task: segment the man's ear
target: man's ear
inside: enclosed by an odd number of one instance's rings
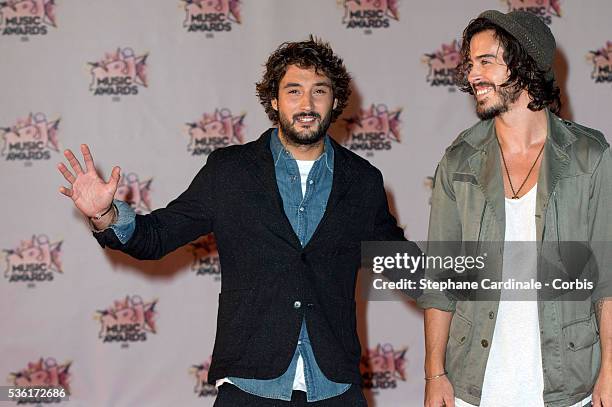
[[[333,109],[336,109],[338,104],[338,99],[336,98],[334,98]]]
[[[278,111],[278,100],[275,98],[271,100],[271,105],[274,110]]]

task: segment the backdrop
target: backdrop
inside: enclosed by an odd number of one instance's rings
[[[310,32],[330,42],[352,73],[354,92],[345,115],[331,128],[333,136],[382,170],[393,210],[410,239],[425,240],[432,174],[448,143],[476,121],[471,97],[456,90],[451,81],[462,30],[482,10],[524,8],[539,15],[551,28],[558,42],[556,70],[564,96],[563,116],[612,135],[612,3],[608,0],[467,0],[343,0],[6,0],[0,3],[0,189],[3,197],[0,212],[0,266],[0,380],[6,385],[51,383],[69,387],[72,406],[212,406],[215,388],[205,384],[214,337],[220,273],[213,237],[202,239],[156,262],[138,262],[122,254],[102,250],[93,239],[86,223],[57,188],[65,183],[56,168],[65,148],[77,150],[80,143],[89,143],[100,172],[107,178],[113,165],[121,165],[123,176],[118,194],[142,214],[163,206],[185,189],[213,149],[256,139],[270,124],[254,93],[267,56],[282,42],[306,39]],[[359,302],[359,331],[363,349],[362,370],[371,406],[420,406],[424,397],[422,315],[411,303],[399,301]]]

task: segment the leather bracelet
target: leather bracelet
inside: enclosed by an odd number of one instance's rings
[[[436,375],[429,377],[428,377],[423,378],[427,381],[433,380],[447,375],[447,371],[445,371],[441,374]]]
[[[108,213],[112,210],[115,205],[114,202],[113,202],[105,212],[101,214],[90,218],[92,220],[99,220]]]

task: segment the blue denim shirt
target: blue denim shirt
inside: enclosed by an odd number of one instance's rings
[[[334,151],[328,136],[325,137],[324,153],[314,162],[307,179],[305,195],[302,194],[300,173],[297,162],[281,143],[276,130],[271,134],[270,147],[274,161],[277,184],[283,203],[285,213],[302,246],[306,245],[312,236],[323,216],[332,187],[334,163]],[[294,379],[299,355],[301,355],[304,363],[304,376],[307,393],[307,401],[312,402],[334,397],[345,392],[352,384],[337,383],[327,379],[317,364],[309,338],[304,318],[294,356],[286,371],[279,378],[264,380],[229,377],[230,381],[243,391],[262,397],[290,401],[292,395]],[[133,233],[135,226],[135,212],[127,203],[116,200],[119,216],[117,221],[111,227],[121,242],[126,243]]]

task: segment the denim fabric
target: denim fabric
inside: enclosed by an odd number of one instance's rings
[[[334,151],[328,136],[325,137],[325,146],[323,154],[314,162],[307,179],[305,195],[302,192],[300,175],[297,162],[281,143],[276,129],[271,136],[270,145],[274,160],[277,184],[283,203],[285,213],[302,245],[306,245],[312,236],[323,216],[332,185],[334,160]],[[337,383],[327,379],[317,364],[308,335],[305,320],[303,320],[298,342],[294,356],[286,372],[277,378],[266,380],[230,377],[229,380],[239,389],[257,396],[290,401],[292,396],[293,384],[299,355],[301,355],[304,363],[304,377],[306,385],[307,401],[312,402],[322,400],[340,395],[350,388],[350,384]]]
[[[135,212],[129,204],[123,201],[117,200],[113,201],[117,209],[118,215],[117,221],[108,227],[113,230],[113,231],[121,243],[124,244],[130,239],[134,232],[135,228]]]

